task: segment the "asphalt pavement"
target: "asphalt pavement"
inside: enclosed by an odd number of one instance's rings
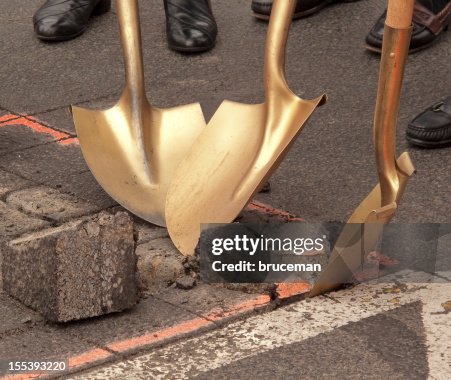
[[[245,321],[238,321],[218,330],[196,337],[171,344],[143,355],[106,366],[69,378],[79,380],[126,379],[251,379],[407,379],[448,379],[451,372],[449,313],[446,308],[449,297],[449,282],[420,272],[404,271],[388,277],[353,288],[292,304],[263,315],[251,317]]]
[[[272,192],[259,197],[262,201],[314,221],[344,221],[377,182],[372,143],[372,125],[380,58],[363,50],[364,38],[386,5],[384,0],[363,0],[358,2],[338,4],[328,7],[315,16],[293,22],[287,52],[287,75],[290,86],[300,97],[313,98],[324,92],[330,97],[328,103],[317,111],[272,179]],[[35,0],[3,1],[0,22],[2,64],[0,71],[0,108],[4,114],[30,114],[51,128],[73,135],[74,129],[69,110],[70,104],[82,104],[88,107],[104,107],[112,105],[118,99],[123,83],[122,55],[114,12],[93,19],[87,32],[77,40],[56,44],[39,42],[33,35],[31,18],[38,5]],[[213,6],[219,28],[218,44],[212,51],[203,55],[185,56],[170,51],[166,48],[163,6],[161,0],[141,1],[143,41],[147,91],[151,102],[156,106],[165,107],[200,101],[208,121],[222,100],[228,99],[246,103],[257,103],[263,101],[262,57],[267,24],[251,17],[249,0],[214,1]],[[415,115],[434,102],[448,95],[451,90],[450,60],[451,48],[449,33],[444,33],[433,47],[409,56],[399,119],[398,152],[409,150],[418,173],[410,182],[396,220],[407,222],[430,221],[449,222],[450,208],[449,196],[451,149],[425,150],[408,146],[404,138],[406,125]],[[102,196],[77,150],[46,146],[46,141],[20,147],[2,139],[0,153],[0,167],[25,178],[58,186],[77,195],[84,195],[103,205],[108,204],[108,198]]]
[[[449,274],[441,277],[448,284],[434,287],[395,290],[376,288],[377,295],[388,294],[391,298],[379,304],[370,293],[358,298],[356,288],[347,290],[341,303],[339,294],[313,302],[325,303],[323,312],[302,301],[294,306],[268,313],[266,319],[255,319],[203,336],[204,329],[217,329],[228,321],[229,309],[243,319],[258,306],[267,311],[276,307],[268,296],[263,300],[224,291],[220,302],[208,303],[219,291],[210,287],[198,287],[191,295],[171,289],[167,296],[146,298],[137,308],[126,313],[63,326],[49,325],[39,316],[1,293],[0,312],[4,322],[0,327],[0,357],[12,352],[24,358],[32,354],[47,358],[70,357],[74,372],[98,364],[100,372],[91,378],[101,378],[112,371],[116,378],[139,378],[140,363],[153,363],[153,377],[170,378],[167,374],[181,369],[171,365],[174,357],[193,368],[188,376],[200,378],[270,378],[326,378],[422,378],[449,379]],[[44,185],[88,202],[94,211],[113,207],[117,204],[100,188],[86,166],[79,148],[70,112],[71,103],[93,108],[111,107],[122,91],[124,72],[115,11],[92,19],[86,33],[75,40],[56,44],[43,43],[34,37],[31,19],[41,0],[0,1],[1,64],[0,72],[0,207],[6,200],[6,194],[25,188]],[[287,52],[287,79],[293,91],[303,98],[313,98],[327,92],[328,103],[317,110],[270,181],[272,192],[256,196],[259,201],[311,221],[344,221],[377,182],[372,140],[372,126],[380,59],[363,48],[365,35],[385,8],[385,0],[362,0],[354,3],[337,3],[311,17],[293,22]],[[267,23],[255,20],[250,13],[250,0],[216,0],[212,1],[219,28],[217,47],[205,54],[188,56],[169,51],[166,46],[163,4],[161,0],[141,0],[140,4],[147,93],[152,104],[161,108],[200,101],[208,121],[224,99],[252,104],[263,102],[263,51]],[[451,92],[451,33],[446,31],[430,49],[409,56],[399,118],[398,153],[408,150],[417,169],[416,175],[411,179],[395,220],[404,222],[450,222],[451,148],[425,150],[408,146],[404,137],[407,123],[422,110]],[[0,238],[19,235],[49,222],[46,218],[35,220],[29,216],[4,226]],[[143,351],[152,357],[125,364],[129,356]],[[223,307],[220,322],[214,311],[218,303]],[[207,359],[197,369],[194,357]],[[195,341],[183,340],[191,333],[196,334]],[[297,327],[306,334],[291,334]],[[172,340],[178,340],[174,346],[166,347]],[[18,218],[19,213],[10,213],[10,218]],[[285,323],[286,330],[276,329]]]

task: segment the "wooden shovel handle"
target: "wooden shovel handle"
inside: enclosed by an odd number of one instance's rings
[[[386,22],[387,25],[393,28],[400,29],[404,29],[410,27],[412,22],[413,9],[414,5],[414,0],[389,0],[388,3]]]
[[[401,194],[400,174],[396,161],[396,131],[401,92],[405,66],[409,49],[412,25],[413,5],[414,0],[389,0],[382,48],[381,65],[374,123],[374,135],[376,156],[381,192],[381,206],[386,206],[394,202],[398,202]]]
[[[116,0],[116,7],[123,52],[126,78],[126,90],[131,98],[141,99],[145,98],[144,75],[140,24],[138,0]]]

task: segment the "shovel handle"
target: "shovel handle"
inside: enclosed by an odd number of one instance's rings
[[[400,183],[399,179],[400,173],[396,163],[396,133],[401,91],[405,67],[409,49],[411,33],[411,26],[414,0],[389,0],[383,42],[378,90],[374,122],[374,137],[377,163],[381,193],[381,207],[385,206],[398,201],[400,194]]]
[[[281,93],[291,93],[286,82],[285,75],[285,51],[293,15],[297,0],[274,0],[272,8],[265,49],[265,60],[264,67],[265,89],[266,95],[268,102],[271,102],[271,98],[275,96],[280,96]]]
[[[410,27],[412,22],[412,18],[414,5],[414,0],[389,0],[388,3],[386,21],[386,25],[387,25],[393,28],[405,29]]]
[[[126,89],[131,97],[141,98],[145,97],[144,78],[141,35],[138,0],[117,0],[115,1],[123,51],[125,69]]]

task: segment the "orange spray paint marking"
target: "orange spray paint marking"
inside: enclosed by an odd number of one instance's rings
[[[95,363],[101,360],[113,357],[113,355],[107,351],[99,348],[97,348],[86,352],[74,357],[69,358],[68,363],[68,369],[75,369],[82,366]],[[57,374],[58,373],[44,372],[36,372],[34,373],[21,374],[13,375],[7,375],[0,378],[0,380],[20,380],[37,379],[46,378],[51,375]],[[61,375],[66,374],[66,372],[57,372]]]
[[[374,264],[378,265],[382,267],[392,267],[400,264],[400,262],[385,255],[380,252],[376,251],[369,252],[366,258],[368,263]]]
[[[75,357],[69,358],[69,368],[71,369],[83,366],[84,365],[93,363],[113,356],[112,354],[105,350],[98,348],[84,353]]]
[[[256,298],[235,304],[229,308],[220,312],[214,309],[206,313],[206,318],[195,318],[178,324],[174,326],[151,332],[132,338],[114,342],[107,345],[108,349],[121,353],[155,343],[160,343],[174,337],[179,337],[198,330],[205,327],[212,327],[216,324],[212,321],[220,321],[232,316],[238,316],[243,313],[270,304],[270,297],[267,295],[261,295]],[[102,360],[111,358],[115,355],[99,347],[73,357],[69,358],[69,369],[92,365]],[[281,298],[303,293],[307,292],[311,287],[307,284],[302,284],[278,284],[278,291]],[[0,378],[2,380],[21,380],[41,378],[45,378],[49,374],[42,373],[36,374],[11,375]]]
[[[173,337],[184,335],[197,330],[203,327],[209,326],[213,326],[214,323],[202,318],[196,318],[179,324],[159,331],[146,334],[133,338],[109,344],[108,348],[117,352],[123,352],[135,348],[154,343],[161,342]]]
[[[196,318],[155,332],[151,332],[137,337],[116,342],[110,343],[107,347],[112,350],[118,352],[124,352],[133,349],[139,348],[147,345],[164,341],[171,338],[184,335],[199,330],[200,328],[212,326],[215,324],[211,321],[219,321],[232,316],[236,316],[247,311],[249,311],[261,306],[267,305],[270,301],[270,297],[265,294],[254,299],[233,305],[229,309],[220,311],[214,310],[207,313],[206,316],[209,320],[201,318]]]
[[[71,136],[65,133],[60,132],[48,127],[41,124],[34,117],[27,117],[21,116],[19,115],[10,114],[0,117],[0,127],[13,126],[21,125],[31,129],[35,132],[40,133],[47,134],[53,137],[59,143],[63,143],[58,140],[67,139]],[[62,145],[68,145],[67,143]]]
[[[8,114],[6,115],[0,116],[0,123],[2,123],[8,121],[9,121],[20,118],[22,116],[18,115],[12,114]]]
[[[293,215],[286,211],[274,208],[270,206],[260,202],[254,200],[254,201],[250,202],[246,207],[247,210],[254,211],[262,212],[270,215],[274,215],[279,217],[282,219],[289,221],[305,221],[304,219],[295,217]]]
[[[277,284],[277,292],[279,296],[280,299],[284,299],[309,292],[311,289],[311,285],[307,283],[281,283]]]
[[[231,308],[224,310],[220,309],[211,311],[206,315],[206,319],[207,318],[214,321],[218,321],[225,318],[232,316],[236,316],[245,312],[253,310],[260,306],[268,305],[270,302],[270,297],[267,295],[262,295],[254,299],[233,305]]]

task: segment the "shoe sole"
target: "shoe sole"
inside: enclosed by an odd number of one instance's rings
[[[451,146],[451,139],[443,141],[437,142],[431,142],[417,139],[407,136],[406,135],[406,140],[413,145],[418,146],[422,148],[430,148],[428,149],[435,148],[443,148]]]
[[[37,38],[38,38],[43,41],[50,42],[59,42],[66,41],[74,39],[84,33],[87,29],[87,26],[80,31],[75,34],[71,35],[61,36],[54,36],[50,37],[46,36],[42,36],[38,34],[36,34]]]
[[[192,54],[206,52],[212,50],[215,46],[217,44],[213,44],[209,46],[204,47],[200,47],[188,48],[181,47],[170,45],[168,43],[168,46],[171,50],[182,53],[194,53]]]
[[[326,7],[332,4],[338,2],[335,0],[329,0],[316,7],[310,9],[305,11],[301,12],[294,13],[293,18],[291,19],[296,20],[302,18],[311,16],[317,13]],[[260,20],[269,21],[271,15],[267,15],[259,13],[253,12],[253,16],[256,18]],[[358,0],[343,0],[339,2],[348,3],[350,3],[360,1]]]

